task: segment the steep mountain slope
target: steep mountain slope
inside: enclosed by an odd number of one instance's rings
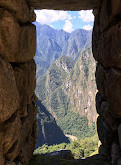
[[[41,101],[38,100],[37,102],[38,112],[37,116],[38,126],[38,136],[36,144],[36,148],[37,148],[42,145],[46,143],[46,144],[50,145],[63,143],[63,142],[67,143],[69,142],[68,138],[64,135],[61,129],[60,129],[52,115],[50,114],[42,104]]]
[[[62,52],[63,54],[68,56],[72,58],[74,60],[76,60],[81,53],[81,52],[85,50],[89,47],[91,46],[91,39],[92,31],[88,31],[81,29],[79,29],[75,31],[70,34],[69,38],[67,43],[66,50],[63,50]]]
[[[82,138],[86,136],[91,136],[94,132],[94,126],[93,122],[95,122],[96,118],[96,114],[94,96],[96,91],[96,87],[94,78],[95,68],[95,62],[92,55],[91,48],[89,48],[80,55],[75,64],[74,63],[71,59],[70,57],[64,56],[59,57],[50,67],[46,75],[40,77],[37,81],[37,86],[36,93],[38,97],[42,102],[46,108],[55,118],[58,124],[65,134],[71,134],[79,137]]]
[[[91,45],[91,41],[92,31],[88,31],[81,29],[79,29],[71,33],[68,33],[62,30],[56,30],[47,25],[42,25],[37,22],[35,22],[37,33],[37,46],[35,59],[37,66],[37,78],[41,75],[43,75],[48,69],[51,64],[58,58],[62,55],[68,56],[70,57],[74,60],[76,60],[82,51],[89,47]]]
[[[71,107],[74,110],[72,111],[76,111],[81,115],[86,115],[90,123],[91,121],[95,122],[96,121],[96,117],[95,102],[96,87],[95,80],[95,71],[96,63],[93,57],[91,48],[89,48],[81,54],[75,64],[68,78],[64,83],[63,89],[70,99]]]
[[[74,65],[73,59],[72,61],[70,57],[62,56],[59,58],[52,64],[47,72],[47,74],[42,76],[37,79],[37,83],[36,92],[38,99],[39,97],[41,101],[42,101],[48,98],[49,95],[56,90],[57,90],[57,88],[61,86],[63,83],[68,74],[73,67]]]

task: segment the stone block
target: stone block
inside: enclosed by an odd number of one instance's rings
[[[104,156],[102,157],[106,156],[104,157],[109,157],[111,153],[110,149],[107,148],[102,145],[100,145],[99,150],[99,155]]]
[[[120,47],[121,39],[121,22],[113,26],[106,31],[97,38],[97,40],[95,39],[93,45],[95,45],[95,42],[97,46],[93,48],[94,58],[100,63],[104,65],[102,66],[108,67],[112,67],[121,68],[121,45]],[[95,37],[95,35],[93,36]]]
[[[118,158],[117,163],[117,165],[121,165],[121,158]]]
[[[15,56],[15,60],[17,63],[21,63],[26,62],[34,58],[36,51],[36,29],[34,25],[30,24],[30,25],[21,26],[21,29],[19,35],[19,49],[16,55]]]
[[[20,161],[21,162],[23,163],[21,164],[28,164],[30,159],[31,159],[33,154],[36,142],[36,135],[34,138],[31,134],[27,137],[26,142],[21,151],[18,157],[18,158]]]
[[[121,149],[121,123],[118,128],[118,134],[120,147]]]
[[[106,94],[109,105],[110,112],[114,115],[113,116],[118,118],[121,117],[121,71],[117,69],[112,69],[108,70],[106,77]]]
[[[97,112],[105,122],[112,130],[113,131],[117,131],[118,129],[118,122],[116,117],[115,119],[112,113],[111,114],[109,107],[109,103],[106,101],[104,99],[99,92],[96,94],[96,106]]]
[[[101,2],[100,17],[100,26],[101,32],[105,31],[106,29],[112,25],[112,21],[113,23],[114,24],[120,20],[119,17],[120,19],[119,15],[121,14],[121,1],[119,0],[114,0],[116,1],[112,0],[102,0]]]
[[[14,16],[15,14],[15,16],[19,22],[24,23],[29,21],[29,10],[28,6],[26,2],[26,0],[1,0],[0,2],[0,6],[4,8],[5,8],[13,13]]]
[[[14,73],[16,82],[17,88],[19,92],[20,97],[19,112],[20,116],[23,117],[27,116],[27,100],[28,94],[27,96],[28,88],[28,78],[26,74],[26,71],[25,71],[18,67],[14,67]]]
[[[14,73],[16,81],[17,86],[21,99],[20,104],[20,108],[25,108],[25,109],[27,108],[27,104],[30,104],[32,100],[32,97],[34,94],[35,89],[36,85],[36,65],[34,60],[32,60],[30,61],[22,64],[18,64],[18,65],[14,67]]]
[[[51,157],[58,158],[59,160],[59,158],[63,159],[72,160],[74,159],[74,157],[71,151],[71,150],[64,149],[62,150],[56,151],[48,153],[46,155]]]
[[[35,26],[31,24],[22,26],[20,27],[16,20],[11,13],[6,10],[0,8],[0,54],[6,61],[11,62],[18,62],[16,63],[26,62],[30,60],[35,56],[36,48],[36,31]]]
[[[21,69],[23,69],[26,73],[27,78],[28,76],[28,88],[27,95],[28,93],[27,102],[29,104],[31,104],[32,99],[32,95],[33,96],[35,92],[36,82],[36,65],[34,59],[30,61],[22,65],[21,64]]]
[[[32,23],[30,22],[35,22],[36,20],[36,14],[34,12],[34,8],[30,8],[29,15],[29,22]]]
[[[19,95],[18,90],[16,86],[16,83],[13,70],[11,65],[3,60],[3,59],[0,58],[0,123],[10,118],[18,108],[19,106]]]
[[[22,147],[22,145],[20,149],[20,147],[19,143],[20,145],[20,139],[18,139],[13,145],[10,149],[6,154],[6,159],[11,161],[15,161],[14,160],[18,155]]]
[[[0,8],[0,55],[4,58],[9,62],[15,62],[15,57],[14,57],[15,55],[18,51],[18,43],[19,39],[20,27],[16,20],[15,19],[12,15],[11,13],[6,10]]]
[[[3,154],[2,150],[1,152],[0,150],[0,165],[4,165],[5,164],[5,160]]]
[[[18,156],[22,149],[23,147],[24,149],[25,145],[28,149],[28,152],[27,152],[27,149],[26,152],[28,153],[25,154],[29,153],[28,154],[29,159],[29,161],[32,155],[32,151],[30,155],[29,149],[30,145],[30,144],[29,142],[28,147],[27,146],[28,141],[27,137],[28,138],[30,134],[32,134],[36,119],[35,121],[35,119],[37,111],[36,107],[33,106],[33,104],[29,105],[28,106],[28,110],[27,108],[28,114],[28,116],[24,118],[23,117],[21,121],[22,121],[21,133],[18,139],[9,150],[6,155],[6,158],[11,161],[14,161],[16,157],[18,158]],[[35,146],[36,137],[36,132],[34,132],[34,138],[35,141],[31,141],[31,145],[34,146]],[[33,146],[32,150],[33,152],[33,148],[34,148]],[[18,160],[18,161],[20,160],[16,159]],[[30,149],[31,151],[31,148]],[[21,159],[20,161],[21,162]]]
[[[92,9],[97,7],[98,1],[99,0],[60,0],[62,1],[54,0],[50,0],[52,1],[46,0],[27,0],[28,4],[33,7],[40,10],[43,9],[48,9],[63,10],[70,10],[74,11],[81,10],[87,10]]]
[[[108,104],[108,109],[110,113],[111,113],[114,118],[121,117],[121,84],[120,86],[121,82],[121,70],[119,69],[106,69],[100,65],[97,67],[96,76],[97,87],[101,96],[104,102],[105,100]]]
[[[99,116],[97,120],[97,130],[99,137],[99,139],[104,147],[108,149],[110,149],[112,145],[113,141],[113,133],[109,127],[103,122],[100,116]]]
[[[97,88],[99,91],[102,97],[105,98],[106,94],[106,71],[105,70],[101,65],[97,64],[95,76],[96,78],[96,82]]]
[[[5,165],[16,165],[16,163],[15,162],[7,161]]]
[[[34,124],[37,111],[36,107],[35,107],[31,104],[29,105],[28,106],[28,110],[27,108],[28,113],[28,117],[24,118],[23,117],[22,123],[22,127],[20,141],[20,146],[23,146],[26,139],[29,134],[32,130],[33,124]]]
[[[111,155],[112,161],[112,165],[118,165],[117,162],[119,160],[121,152],[120,148],[118,144],[114,142],[111,149]]]
[[[98,60],[97,57],[98,46],[98,42],[100,37],[101,32],[100,31],[100,15],[98,14],[96,14],[95,17],[94,25],[92,33],[92,49],[93,55],[95,58],[95,60]]]
[[[6,122],[4,126],[2,126],[3,138],[3,148],[4,156],[14,144],[19,138],[21,133],[21,122],[19,116],[14,115],[7,121]]]

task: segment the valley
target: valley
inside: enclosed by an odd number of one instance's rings
[[[96,131],[95,125],[96,119],[95,98],[96,90],[97,92],[95,81],[95,73],[96,63],[94,59],[92,54],[91,41],[91,31],[88,31],[79,29],[71,33],[64,32],[63,30],[56,30],[46,25],[41,25],[36,22],[37,32],[37,49],[35,59],[37,66],[37,81],[36,94],[38,99],[37,105],[38,107],[38,122],[41,127],[39,127],[40,134],[42,133],[41,129],[45,130],[44,131],[45,141],[38,137],[39,141],[43,142],[41,144],[37,143],[38,148],[40,146],[45,143],[51,145],[60,143],[59,138],[64,140],[61,142],[67,142],[66,138],[62,138],[67,134],[74,136],[80,139],[82,139],[86,137],[90,137],[94,135]],[[48,140],[55,139],[55,134],[50,135],[49,131],[52,120],[56,120],[57,125],[64,134],[61,137],[60,133],[56,132],[56,140],[52,143]],[[51,120],[49,117],[47,122],[46,121],[46,117],[40,120],[41,116],[39,116],[40,113],[44,113],[41,106],[38,102],[41,101],[41,104],[51,116]],[[48,123],[46,124],[46,128],[44,123]],[[46,131],[46,137],[45,135]]]

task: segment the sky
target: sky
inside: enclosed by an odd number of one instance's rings
[[[58,30],[62,29],[67,32],[70,33],[75,30],[77,29],[81,29],[90,30],[93,28],[94,16],[92,12],[92,10],[88,10],[74,11],[65,11],[53,10],[49,10],[43,9],[45,10],[35,10],[36,17],[36,21],[40,23],[41,24],[45,24],[50,26]]]

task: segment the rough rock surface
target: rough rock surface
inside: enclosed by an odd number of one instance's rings
[[[12,116],[13,113],[18,109],[19,105],[19,95],[15,80],[14,73],[11,65],[3,60],[3,59],[0,58],[0,122],[3,122]]]
[[[120,164],[121,156],[121,147],[119,143],[120,136],[121,112],[121,62],[121,48],[120,44],[121,40],[121,0],[84,0],[86,1],[78,0],[64,0],[60,1],[56,0],[26,0],[1,0],[0,3],[0,71],[0,143],[0,165],[4,165],[27,164],[32,155],[36,137],[36,122],[35,118],[36,114],[36,104],[35,106],[36,99],[34,95],[34,85],[31,86],[31,82],[30,83],[30,87],[26,88],[27,92],[23,91],[23,96],[21,90],[25,90],[23,86],[29,81],[31,81],[31,76],[34,80],[35,72],[30,73],[31,67],[26,71],[22,68],[18,66],[21,62],[25,64],[34,58],[35,51],[35,32],[33,25],[30,24],[35,18],[33,11],[34,8],[41,9],[58,9],[69,10],[94,9],[95,19],[93,34],[93,53],[95,58],[99,64],[97,68],[96,77],[98,92],[96,99],[97,112],[99,113],[98,128],[102,127],[102,132],[98,129],[100,139],[102,143],[102,150],[112,156],[112,165]],[[106,141],[108,132],[110,132],[111,141]],[[14,72],[15,67],[18,67],[17,71]],[[116,123],[114,128],[111,123]],[[23,85],[19,85],[19,80]],[[27,91],[32,87],[33,87],[31,91]],[[22,99],[26,101],[22,104]]]
[[[26,2],[26,0],[13,0],[15,1],[11,0],[8,0],[4,1],[6,0],[1,0],[0,2],[0,6],[7,9],[7,10],[12,12],[13,16],[14,14],[18,21],[19,21],[23,23],[24,23],[28,22],[29,18],[29,10],[28,6]]]
[[[27,0],[28,4],[32,7],[39,9],[49,9],[64,10],[71,10],[76,11],[74,10],[91,9],[96,8],[98,3],[98,0],[60,0],[62,1],[54,0],[40,0],[42,1],[38,0]]]
[[[50,153],[44,154],[51,157],[52,157],[66,159],[73,160],[74,158],[72,153],[71,150],[68,150],[64,149],[66,150],[55,151]]]
[[[36,141],[36,134],[37,130],[36,121],[36,115],[37,111],[36,106],[36,98],[34,94],[36,83],[35,77],[36,75],[36,66],[34,60],[32,60],[35,54],[36,44],[36,36],[35,27],[30,23],[30,19],[32,22],[35,18],[34,17],[33,10],[29,8],[25,0],[17,1],[19,0],[1,0],[0,3],[0,143],[1,141],[0,148],[0,165],[17,165],[19,164],[24,165],[28,164],[29,161],[32,156]]]
[[[4,9],[0,8],[0,53],[3,58],[4,58],[9,62],[15,62],[15,58],[14,57],[18,50],[18,43],[19,39],[20,27],[18,23],[11,13],[8,11]]]
[[[27,25],[21,26],[21,29],[19,35],[19,40],[18,45],[19,43],[19,49],[15,57],[15,61],[19,63],[26,62],[34,58],[36,50],[36,30],[34,25],[30,24],[31,25]]]
[[[119,0],[114,1],[112,0],[102,0],[98,5],[98,9],[94,11],[95,16],[95,20],[93,32],[93,53],[94,57],[97,61],[98,62],[96,72],[96,80],[98,91],[97,95],[96,96],[96,106],[97,112],[99,115],[97,126],[98,130],[99,138],[102,144],[99,150],[101,154],[112,158],[112,164],[115,165],[120,164],[121,156],[121,137],[120,133],[121,127],[121,120],[120,122],[121,116],[121,45],[120,47],[121,39],[121,16],[120,18],[121,10],[121,1]]]

